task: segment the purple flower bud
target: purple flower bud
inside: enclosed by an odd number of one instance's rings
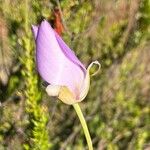
[[[38,27],[36,26],[32,26],[32,29],[36,43],[36,59],[37,69],[39,73],[43,80],[44,80],[50,84],[46,89],[47,93],[51,96],[58,96],[59,99],[68,104],[72,104],[80,101],[84,99],[88,92],[90,80],[89,74],[89,70],[90,68],[86,70],[84,66],[79,60],[74,53],[65,43],[59,35],[57,34],[46,20],[44,20]],[[93,63],[99,64],[97,61]]]

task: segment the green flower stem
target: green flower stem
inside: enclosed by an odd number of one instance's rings
[[[86,139],[89,149],[89,150],[93,150],[92,142],[91,139],[89,131],[84,117],[82,112],[78,103],[74,104],[73,105],[73,106],[78,116],[81,123],[82,127],[83,128]]]

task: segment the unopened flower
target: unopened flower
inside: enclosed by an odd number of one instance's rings
[[[34,36],[36,43],[36,62],[38,71],[40,75],[43,79],[44,80],[49,83],[49,84],[46,89],[48,95],[52,96],[56,96],[62,101],[67,104],[73,104],[82,101],[86,96],[89,90],[90,82],[90,68],[91,68],[93,64],[97,64],[100,68],[100,65],[98,61],[95,61],[90,64],[87,69],[85,67],[79,60],[76,56],[74,52],[70,49],[58,34],[57,34],[46,20],[45,20],[38,26],[32,26],[32,31],[33,29]]]

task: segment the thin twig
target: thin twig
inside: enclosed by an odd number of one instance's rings
[[[126,46],[127,43],[130,36],[130,34],[134,28],[135,27],[136,19],[136,15],[139,9],[140,4],[141,0],[132,0],[131,3],[129,15],[129,19],[127,27],[125,31],[121,40],[124,47],[125,46]]]
[[[51,108],[53,108],[51,112],[51,118],[48,122],[47,124],[47,128],[49,128],[52,124],[53,121],[52,121],[55,115],[56,110],[58,103],[58,101],[56,101],[54,106]]]
[[[61,6],[59,0],[56,0],[57,5],[60,13],[60,15],[64,28],[69,35],[71,36],[71,33],[68,28],[65,21],[62,11]]]
[[[65,141],[62,145],[60,149],[61,150],[65,150],[68,144],[72,141],[73,141],[76,136],[81,129],[81,126],[77,126],[74,130],[74,133],[73,131],[71,135],[70,133],[70,135]]]

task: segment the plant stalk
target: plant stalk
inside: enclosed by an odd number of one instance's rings
[[[80,121],[85,135],[89,150],[93,150],[92,142],[88,128],[84,117],[82,112],[78,103],[74,104],[73,105],[73,106],[78,116]]]

